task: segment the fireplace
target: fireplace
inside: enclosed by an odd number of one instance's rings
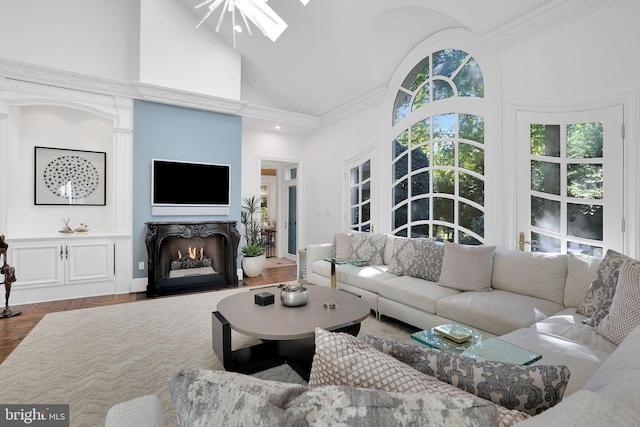
[[[237,272],[237,251],[240,237],[236,227],[237,221],[213,221],[209,222],[148,222],[145,241],[148,255],[148,273],[147,296],[154,296],[224,288],[238,285]]]

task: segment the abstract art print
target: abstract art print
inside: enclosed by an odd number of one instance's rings
[[[86,205],[104,206],[106,202],[106,153],[102,152],[75,150],[44,147],[35,147],[35,186],[34,201],[35,205]]]

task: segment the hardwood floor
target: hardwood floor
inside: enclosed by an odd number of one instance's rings
[[[11,310],[21,310],[23,314],[13,317],[0,319],[0,362],[1,364],[46,314],[63,311],[133,302],[139,299],[139,295],[135,293],[127,294],[113,295],[29,304],[16,306],[11,306]],[[253,286],[297,280],[297,264],[279,263],[275,262],[273,267],[265,269],[260,276],[253,278],[244,278],[243,282],[247,286]]]

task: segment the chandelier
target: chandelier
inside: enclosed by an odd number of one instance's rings
[[[264,35],[268,37],[275,42],[282,33],[287,28],[287,24],[267,4],[267,0],[207,0],[195,6],[196,9],[208,5],[209,10],[203,18],[196,26],[198,29],[204,22],[218,7],[222,6],[221,12],[215,30],[219,32],[226,13],[228,12],[231,16],[233,36],[233,47],[236,48],[236,32],[242,32],[242,27],[236,24],[236,15],[239,14],[249,34],[252,35],[251,28],[248,21],[250,21],[260,29]],[[302,4],[306,6],[309,0],[300,0]]]

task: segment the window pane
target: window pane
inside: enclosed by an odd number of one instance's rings
[[[363,184],[361,192],[362,192],[361,196],[362,202],[366,202],[366,201],[370,200],[371,191],[370,188],[370,181]]]
[[[602,246],[597,246],[568,241],[567,242],[567,253],[572,253],[585,254],[596,257],[603,258],[604,250]]]
[[[401,227],[407,224],[407,206],[406,204],[398,208],[393,211],[393,219],[394,229],[400,228]]]
[[[426,168],[429,166],[430,145],[425,145],[420,147],[414,148],[411,152],[411,170],[415,171],[419,169]]]
[[[429,84],[424,85],[416,94],[411,108],[413,111],[429,103],[430,96],[429,93]]]
[[[411,145],[415,147],[415,146],[420,145],[430,140],[430,119],[428,118],[423,121],[418,122],[411,127]]]
[[[591,122],[593,123],[571,124],[567,125],[567,157],[572,158],[599,158],[603,157],[603,122]]]
[[[559,253],[561,252],[561,242],[559,239],[538,233],[532,232],[531,235],[532,241],[531,248],[532,252]]]
[[[560,202],[538,197],[531,196],[531,224],[542,229],[554,232],[560,232]]]
[[[412,69],[412,70],[406,77],[403,82],[401,86],[413,92],[423,83],[429,78],[429,61],[430,57],[426,57]]]
[[[406,200],[408,196],[408,192],[407,185],[408,181],[405,179],[395,186],[393,187],[394,199],[394,205],[396,205]]]
[[[366,203],[362,205],[362,221],[360,222],[365,222],[370,221],[371,217],[370,216],[370,203]]]
[[[432,199],[434,200],[434,220],[444,221],[445,222],[454,223],[454,200],[445,198],[438,198],[440,197]]]
[[[450,98],[454,96],[454,91],[450,84],[443,80],[433,80],[433,97],[434,101]]]
[[[459,211],[458,224],[474,232],[483,237],[484,235],[484,229],[483,212],[480,210],[470,205],[460,202],[459,205]]]
[[[464,61],[468,55],[466,52],[455,49],[444,49],[446,50],[439,51],[433,54],[433,75],[439,75],[449,77],[457,70]]]
[[[603,199],[603,168],[602,164],[567,164],[567,196],[572,197],[586,199]]]
[[[360,176],[358,167],[354,167],[356,168],[352,168],[350,172],[350,184],[351,186],[356,185],[359,183],[359,176]]]
[[[369,179],[371,175],[371,164],[370,160],[368,160],[362,164],[362,179],[363,181]]]
[[[442,141],[444,142],[435,143],[433,144],[434,156],[434,160],[433,158],[434,165],[441,166],[455,166],[455,143],[452,141]]]
[[[350,209],[351,223],[352,225],[361,223],[360,222],[359,219],[359,208],[355,207]]]
[[[351,205],[355,205],[359,203],[359,191],[358,187],[354,187],[350,189],[351,196],[350,200],[351,199],[350,203]]]
[[[459,174],[459,190],[460,196],[472,201],[480,205],[484,205],[484,181],[472,175],[461,172]]]
[[[455,194],[455,174],[453,170],[433,170],[433,181],[434,179],[433,191],[438,193]]]
[[[459,96],[474,97],[484,98],[484,85],[483,76],[480,67],[472,57],[458,74],[454,77],[454,81],[457,87]]]
[[[429,237],[429,225],[427,224],[419,224],[411,226],[411,237],[414,238],[425,238]]]
[[[408,146],[408,131],[404,131],[399,137],[395,139],[393,145],[394,145],[393,156],[394,159],[407,150]]]
[[[560,164],[555,163],[531,160],[531,189],[534,191],[543,192],[549,194],[560,195]]]
[[[433,236],[437,238],[438,240],[442,240],[453,241],[454,237],[454,229],[443,225],[433,224]]]
[[[477,173],[483,175],[484,173],[484,149],[475,146],[470,144],[464,143],[459,143],[459,165],[460,167]]]
[[[394,116],[393,123],[394,125],[401,121],[408,114],[409,110],[409,105],[411,100],[411,96],[405,92],[399,90],[396,96],[394,107]]]
[[[405,155],[404,156],[397,160],[393,165],[393,171],[394,181],[396,181],[404,176],[408,173],[408,157],[409,156]]]
[[[455,114],[450,113],[448,114],[437,115],[433,117],[433,138],[455,138]]]
[[[560,125],[550,125],[532,124],[530,129],[531,137],[531,154],[538,156],[560,157]]]
[[[421,195],[428,194],[430,190],[429,181],[430,181],[429,177],[429,173],[430,172],[426,171],[421,173],[415,174],[411,177],[411,193],[412,197]]]
[[[484,118],[480,116],[465,114],[459,114],[459,137],[463,139],[474,141],[480,143],[484,144]]]
[[[567,234],[571,236],[601,241],[603,240],[603,207],[598,205],[588,205],[567,203]]]
[[[411,203],[411,220],[414,221],[429,220],[429,204],[430,198],[423,198],[421,199],[413,200]]]
[[[462,231],[459,231],[458,236],[458,241],[460,244],[471,245],[481,245],[482,243],[475,238],[468,234]]]
[[[393,235],[397,236],[402,237],[407,237],[407,229],[405,228],[401,230],[400,230]]]

